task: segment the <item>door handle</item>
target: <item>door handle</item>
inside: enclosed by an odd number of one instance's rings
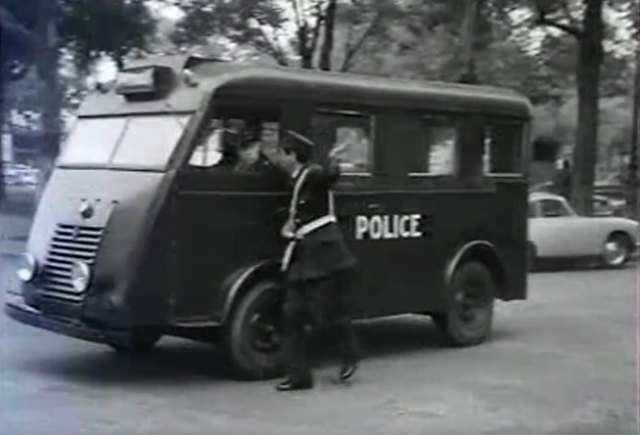
[[[371,203],[367,204],[367,209],[372,211],[379,210],[381,209],[381,205],[378,203]]]

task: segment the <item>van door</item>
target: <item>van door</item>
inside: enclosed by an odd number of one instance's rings
[[[219,107],[214,116],[209,119],[196,140],[196,146],[178,177],[178,191],[175,205],[176,223],[176,256],[178,280],[173,309],[174,317],[182,323],[214,321],[221,311],[224,303],[218,290],[225,279],[238,269],[254,262],[277,257],[282,249],[279,234],[279,224],[282,219],[278,212],[286,203],[286,192],[281,186],[282,175],[258,152],[261,147],[277,146],[279,131],[279,112],[248,112],[245,107]]]

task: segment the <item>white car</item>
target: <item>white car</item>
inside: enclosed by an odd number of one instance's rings
[[[606,267],[622,267],[629,259],[638,246],[639,232],[639,223],[633,220],[617,217],[587,217],[577,215],[565,198],[554,194],[538,192],[529,194],[529,214],[528,223],[529,257],[532,262],[537,259],[599,258]]]

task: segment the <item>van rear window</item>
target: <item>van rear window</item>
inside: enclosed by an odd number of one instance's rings
[[[501,123],[493,123],[485,127],[485,133],[483,155],[482,160],[484,174],[517,174],[522,173],[522,151],[521,147],[522,139],[522,130],[521,126],[517,124]]]

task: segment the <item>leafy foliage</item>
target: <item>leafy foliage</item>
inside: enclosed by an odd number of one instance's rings
[[[62,45],[72,47],[80,64],[85,66],[104,53],[113,57],[117,62],[122,63],[126,54],[137,48],[143,48],[149,43],[154,31],[154,22],[143,0],[58,0],[59,8],[59,15],[58,26]]]

